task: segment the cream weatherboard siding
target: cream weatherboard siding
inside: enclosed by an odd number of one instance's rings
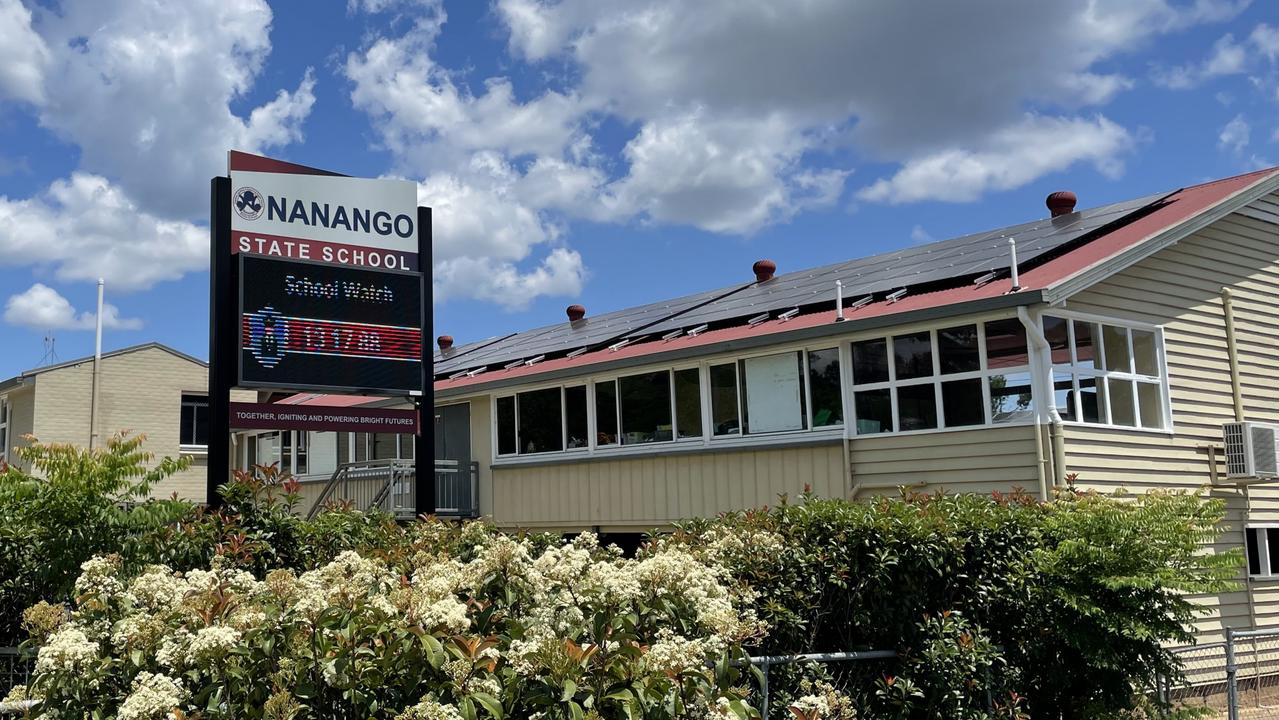
[[[978,429],[920,433],[882,437],[864,436],[850,441],[850,460],[853,496],[897,494],[902,487],[923,492],[1007,492],[1019,488],[1036,496],[1040,490],[1035,447],[1035,429],[1033,425],[987,427]]]
[[[1195,489],[1209,486],[1214,455],[1220,479],[1206,492],[1227,502],[1230,525],[1221,546],[1241,547],[1245,522],[1279,522],[1279,483],[1263,483],[1244,488],[1227,482],[1221,452],[1222,424],[1234,420],[1221,288],[1232,288],[1245,419],[1279,423],[1279,263],[1279,197],[1271,195],[1068,299],[1068,310],[1143,321],[1164,326],[1174,428],[1172,433],[1128,431],[1072,426],[1067,429],[1067,465],[1083,487],[1101,490],[1163,488]],[[1248,627],[1255,611],[1257,626],[1279,625],[1279,580],[1253,580],[1252,609],[1246,592],[1229,593],[1215,599],[1220,608],[1200,624],[1203,631],[1216,632],[1223,626]]]
[[[846,493],[841,441],[776,448],[762,447],[586,459],[542,465],[516,464],[492,468],[492,497],[491,514],[499,526],[573,530],[596,526],[603,532],[640,532],[692,517],[710,517],[722,512],[777,504],[780,495],[799,496],[807,486],[820,497],[841,497]]]

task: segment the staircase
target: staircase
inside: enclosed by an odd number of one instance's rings
[[[303,495],[315,497],[305,516],[311,520],[329,504],[349,504],[355,510],[365,511],[375,508],[394,515],[398,520],[413,520],[416,515],[416,471],[412,460],[389,459],[347,463],[339,466],[328,480],[303,484]],[[477,461],[435,460],[436,515],[464,518],[478,516],[478,500],[476,484],[478,465]]]

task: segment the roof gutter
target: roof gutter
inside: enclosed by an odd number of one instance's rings
[[[809,327],[648,354],[568,368],[562,368],[535,375],[525,375],[509,379],[495,378],[486,382],[436,390],[436,401],[483,394],[498,389],[647,365],[733,351],[747,350],[790,342],[828,337],[869,330],[1041,303],[1043,299],[1041,290],[1026,290],[989,298],[860,319],[850,318],[843,322],[832,322]]]
[[[1044,301],[1050,304],[1055,304],[1160,251],[1201,230],[1263,196],[1279,191],[1279,170],[1227,197],[1214,206],[1118,253],[1107,257],[1050,286],[1043,291]]]

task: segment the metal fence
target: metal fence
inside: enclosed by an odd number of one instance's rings
[[[1163,679],[1157,689],[1158,697],[1174,708],[1201,707],[1215,712],[1215,717],[1225,720],[1279,720],[1279,628],[1258,630],[1227,630],[1226,641],[1172,649],[1181,661],[1184,669],[1184,679],[1175,683]]]
[[[12,687],[22,684],[26,684],[30,678],[34,664],[30,658],[21,653],[17,647],[9,646],[0,646],[0,698],[4,697]]]

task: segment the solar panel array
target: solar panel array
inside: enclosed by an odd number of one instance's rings
[[[568,352],[578,348],[596,346],[625,336],[644,327],[748,286],[738,285],[727,288],[703,292],[633,308],[587,317],[572,323],[566,320],[560,323],[514,334],[489,345],[464,354],[451,354],[450,359],[440,360],[438,356],[434,371],[436,376],[452,374],[463,370],[490,365],[504,365],[517,360],[526,360],[547,354]]]
[[[748,318],[767,312],[779,312],[802,306],[828,302],[833,310],[836,293],[835,280],[842,280],[845,302],[851,302],[865,296],[936,281],[980,275],[993,270],[1007,269],[1010,259],[1008,238],[1016,238],[1020,265],[1133,213],[1166,196],[1158,194],[1061,216],[974,234],[850,261],[777,276],[773,280],[717,300],[676,318],[669,319],[650,328],[645,332],[661,333],[739,318]]]
[[[1064,215],[807,270],[780,275],[767,283],[736,285],[591,317],[572,323],[567,321],[457,348],[446,357],[436,353],[434,371],[436,378],[487,366],[501,366],[542,356],[558,356],[583,348],[597,349],[620,339],[636,340],[709,324],[716,324],[823,302],[835,303],[835,280],[842,280],[845,301],[931,282],[968,277],[1009,267],[1008,238],[1016,238],[1019,264],[1023,264],[1130,215],[1168,196],[1162,193]]]

